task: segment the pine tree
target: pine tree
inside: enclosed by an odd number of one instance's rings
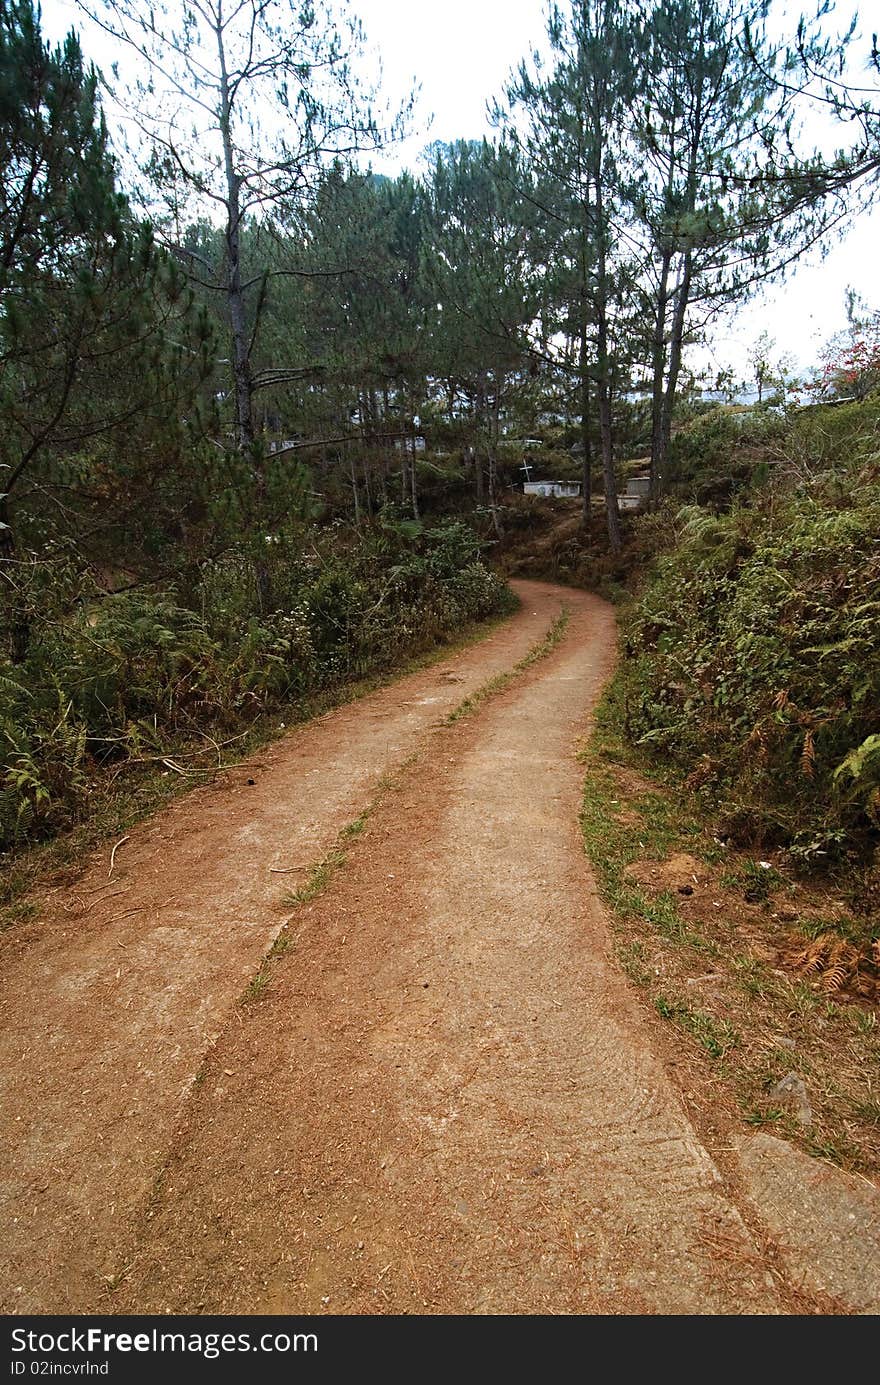
[[[521,109],[528,122],[527,150],[551,225],[557,228],[558,261],[566,266],[567,283],[577,285],[568,314],[579,344],[577,368],[580,383],[582,432],[586,470],[589,457],[589,416],[592,394],[597,406],[609,541],[614,552],[619,551],[622,544],[615,474],[613,400],[621,363],[616,352],[617,319],[626,310],[632,282],[631,254],[624,235],[623,172],[626,150],[622,135],[634,85],[633,27],[629,7],[621,0],[572,0],[565,6],[551,5],[547,30],[555,67],[545,78],[538,63],[522,65],[506,93],[511,112]],[[514,121],[510,129],[515,139],[517,127]]]
[[[157,252],[149,227],[136,224],[117,185],[105,124],[98,105],[96,73],[85,66],[77,39],[71,34],[59,48],[45,45],[31,0],[17,0],[0,14],[0,142],[6,173],[0,204],[0,416],[0,580],[4,586],[6,633],[14,659],[23,658],[28,638],[27,606],[21,581],[27,565],[19,549],[23,533],[37,554],[49,537],[82,544],[82,529],[108,528],[119,516],[95,513],[111,495],[119,502],[121,470],[100,452],[108,439],[152,422],[167,438],[182,427],[181,410],[192,405],[192,393],[210,369],[209,334],[205,322],[194,314],[181,274]]]
[[[435,357],[436,373],[449,378],[453,373],[472,399],[476,429],[473,441],[478,504],[482,504],[484,465],[488,506],[497,536],[502,529],[498,497],[498,455],[502,411],[528,368],[530,353],[529,331],[538,309],[537,276],[530,258],[527,230],[530,211],[527,175],[512,145],[462,141],[448,146],[437,146],[430,182],[431,232],[428,273],[441,309]]]
[[[255,368],[255,353],[272,285],[280,277],[305,273],[301,263],[279,264],[276,258],[249,268],[244,259],[244,239],[250,222],[293,229],[299,226],[329,161],[380,145],[385,135],[351,65],[364,43],[360,23],[344,17],[337,22],[327,4],[285,0],[190,0],[181,17],[169,2],[146,6],[134,0],[77,0],[83,11],[135,55],[146,74],[128,98],[146,142],[145,174],[165,211],[161,218],[166,239],[176,247],[184,246],[184,229],[196,208],[212,207],[222,222],[221,255],[191,254],[188,267],[194,281],[222,298],[228,327],[237,446],[258,461],[255,395],[302,377],[303,363],[277,359],[264,369]],[[265,486],[260,465],[256,465],[257,486]]]

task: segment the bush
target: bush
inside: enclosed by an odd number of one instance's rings
[[[692,419],[675,433],[671,442],[669,464],[669,484],[677,494],[695,499],[700,503],[726,507],[736,495],[742,495],[753,482],[766,480],[766,461],[785,432],[786,422],[779,414],[766,410],[740,410],[716,406]]]
[[[293,700],[387,669],[453,635],[461,626],[505,609],[512,598],[503,583],[483,565],[473,531],[453,521],[431,529],[387,519],[370,530],[276,535],[256,560],[248,552],[234,552],[202,566],[191,583],[186,605],[178,592],[102,594],[62,568],[35,568],[30,587],[32,624],[28,658],[23,665],[0,664],[0,849],[54,833],[85,816],[94,779],[103,771],[166,756],[188,738],[229,733],[259,715]]]
[[[819,467],[809,466],[809,436],[826,440],[827,421],[801,419],[786,431],[788,466],[744,507],[722,516],[692,505],[674,517],[674,542],[630,614],[625,639],[629,657],[618,686],[620,714],[630,739],[688,773],[691,785],[721,807],[723,824],[731,836],[754,844],[786,844],[801,860],[817,860],[876,844],[880,821],[880,478],[876,441],[864,414],[849,420],[849,461],[844,465],[841,451],[822,446]],[[873,436],[873,448],[853,441]]]

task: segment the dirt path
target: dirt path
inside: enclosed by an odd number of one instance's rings
[[[106,882],[107,856],[4,961],[2,1127],[14,1135],[3,1177],[6,1308],[15,1311],[414,1313],[720,1313],[792,1311],[780,1276],[769,1273],[711,1156],[696,1137],[623,976],[607,957],[608,938],[577,831],[581,775],[574,757],[614,653],[613,612],[590,596],[524,582],[524,612],[482,646],[446,663],[332,715],[275,745],[251,789],[246,766],[228,786],[189,797],[145,826],[119,855],[115,877],[128,893],[79,916],[76,901]],[[282,919],[276,900],[291,877],[268,875],[268,867],[318,858],[395,767],[399,772],[327,890],[290,917],[289,946],[270,962],[258,998],[235,1005]],[[526,651],[565,602],[573,615],[561,647],[468,718],[445,728],[437,716]]]
[[[480,644],[297,730],[207,788],[192,792],[136,829],[117,854],[112,879],[108,879],[109,851],[98,854],[75,887],[50,892],[37,923],[18,926],[0,938],[0,1302],[6,1311],[79,1311],[106,1289],[126,1222],[147,1196],[165,1155],[192,1080],[288,912],[279,902],[335,844],[339,831],[369,803],[380,780],[428,742],[438,721],[485,680],[511,667],[541,637],[560,610],[562,595],[555,587],[529,583],[522,611]],[[303,868],[286,875],[271,870],[292,864]]]

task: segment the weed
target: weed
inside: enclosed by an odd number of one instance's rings
[[[13,902],[0,909],[0,932],[13,926],[36,918],[40,912],[40,906],[33,900],[20,899]]]
[[[293,944],[293,939],[286,923],[279,932],[267,954],[271,958],[284,956]]]
[[[648,984],[651,978],[650,973],[646,966],[645,949],[642,943],[638,939],[628,943],[618,943],[615,949],[615,953],[625,973],[638,985],[643,986]]]
[[[269,973],[264,965],[249,982],[241,998],[241,1005],[253,1004],[263,996],[269,985]]]
[[[662,1017],[671,1021],[688,1034],[714,1059],[723,1058],[728,1051],[740,1044],[739,1036],[727,1021],[719,1020],[682,1002],[672,1001],[660,994],[655,1000],[655,1008]]]
[[[733,955],[730,960],[737,983],[744,993],[754,999],[760,999],[769,995],[773,991],[772,982],[765,964],[751,956]]]
[[[446,718],[444,724],[450,726],[474,711],[490,698],[507,688],[517,676],[542,659],[548,656],[561,642],[570,619],[568,608],[563,608],[546,633],[513,668],[495,676],[462,701]]]
[[[340,839],[345,841],[355,838],[361,834],[365,828],[368,819],[369,813],[365,810],[359,817],[343,828],[340,834]]]
[[[880,1098],[874,1097],[867,1100],[856,1102],[853,1107],[855,1114],[862,1120],[871,1125],[880,1126]]]
[[[312,867],[309,877],[304,885],[284,895],[282,902],[286,907],[294,908],[314,900],[326,887],[334,875],[348,860],[345,852],[335,849],[328,854]]]
[[[771,1124],[776,1124],[783,1120],[785,1114],[780,1108],[756,1109],[745,1110],[742,1117],[746,1123],[754,1127],[759,1127]]]
[[[774,893],[786,883],[783,877],[770,863],[749,859],[737,870],[722,874],[720,883],[727,888],[735,890],[749,903],[762,903],[768,901]]]

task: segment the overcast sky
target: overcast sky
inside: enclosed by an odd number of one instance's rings
[[[373,163],[390,174],[405,166],[418,172],[420,156],[428,141],[473,138],[492,133],[486,114],[487,101],[499,94],[510,71],[544,36],[545,0],[361,0],[352,7],[361,15],[370,45],[381,53],[386,94],[394,101],[409,93],[414,79],[422,85],[413,135],[402,145]],[[716,323],[712,355],[700,354],[700,367],[731,365],[739,374],[747,374],[748,347],[763,328],[803,368],[815,362],[822,341],[845,324],[843,305],[846,288],[852,285],[873,307],[880,308],[877,261],[880,242],[880,208],[869,217],[859,219],[843,242],[824,247],[806,258],[786,283],[766,293],[734,319]],[[42,0],[46,36],[57,37],[72,25],[81,29],[85,54],[106,66],[111,59],[104,42],[90,38],[72,0]],[[793,29],[799,12],[810,5],[776,0],[777,23]],[[860,10],[868,28],[870,7],[840,0],[837,9],[842,18]]]

